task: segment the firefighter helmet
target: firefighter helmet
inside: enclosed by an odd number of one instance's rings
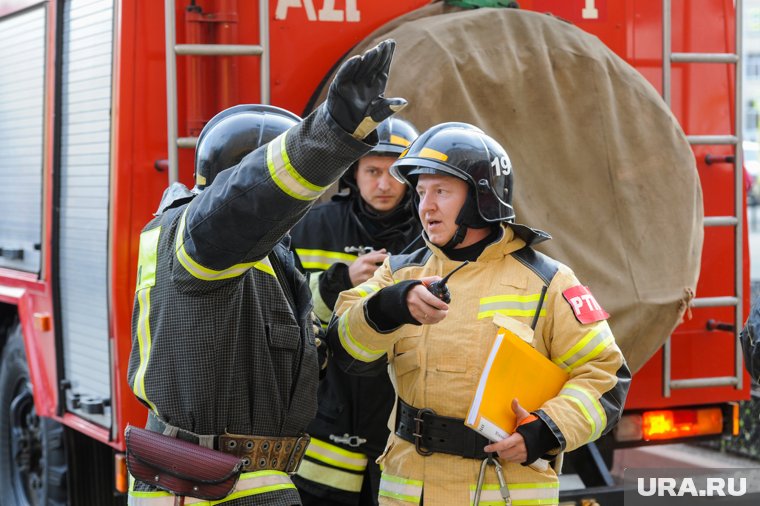
[[[465,181],[469,189],[467,198],[456,220],[458,227],[454,237],[443,247],[454,247],[464,239],[467,228],[484,228],[493,223],[508,223],[518,237],[522,238],[527,244],[536,244],[550,238],[548,233],[515,223],[515,212],[512,204],[513,186],[513,174],[511,161],[506,151],[500,144],[477,127],[466,123],[451,122],[437,125],[422,133],[391,167],[391,174],[414,189],[419,174],[442,174],[456,177]]]
[[[238,164],[243,157],[276,137],[301,121],[300,117],[286,110],[270,105],[244,104],[228,108],[214,116],[203,128],[198,139],[195,156],[195,191],[199,192],[211,184],[219,172]]]
[[[416,128],[409,122],[403,119],[395,117],[390,117],[379,124],[376,130],[378,137],[378,143],[373,149],[363,156],[387,156],[396,158],[407,149],[419,134]],[[355,176],[356,168],[359,165],[355,163],[341,178],[339,186],[341,190],[347,187],[351,189],[354,193],[358,193]]]
[[[437,125],[422,134],[398,160],[391,166],[391,173],[398,179],[414,187],[419,174],[442,174],[457,177],[467,182],[475,199],[478,215],[484,222],[514,222],[515,214],[512,205],[513,176],[511,162],[507,153],[501,145],[478,128],[466,123],[451,122]],[[482,229],[482,223],[467,223],[467,225]]]

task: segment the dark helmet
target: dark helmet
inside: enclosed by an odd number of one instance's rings
[[[407,149],[418,136],[419,134],[416,128],[409,122],[403,119],[394,117],[390,117],[379,124],[376,130],[379,140],[376,146],[364,156],[387,156],[396,158]],[[355,172],[358,163],[354,163],[345,173],[341,178],[339,186],[341,190],[347,187],[351,188],[355,193],[358,190],[356,185]]]
[[[244,104],[228,108],[214,116],[203,128],[198,139],[195,156],[195,191],[201,191],[213,182],[219,172],[238,164],[244,156],[272,140],[301,121],[300,117],[286,110],[270,105]]]
[[[513,174],[511,161],[506,151],[500,144],[477,127],[466,123],[452,122],[436,125],[420,135],[389,169],[394,177],[414,188],[419,174],[442,174],[456,177],[466,182],[470,190],[466,201],[457,218],[458,231],[447,246],[454,246],[463,240],[467,227],[484,228],[493,223],[510,223],[513,229],[527,242],[537,242],[538,237],[532,237],[534,233],[546,234],[521,225],[514,224],[515,214],[512,204],[513,186]]]
[[[468,124],[451,122],[440,124],[423,133],[391,167],[391,173],[398,179],[414,187],[419,174],[443,174],[457,177],[467,182],[474,194],[479,215],[485,222],[514,222],[515,214],[512,205],[512,189],[513,185],[512,166],[508,155],[502,146],[478,128]]]

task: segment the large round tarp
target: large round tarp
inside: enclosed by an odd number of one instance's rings
[[[389,36],[398,42],[386,95],[406,97],[410,105],[401,114],[415,123],[421,131],[439,122],[462,121],[477,125],[507,148],[513,164],[515,181],[514,201],[518,222],[550,232],[554,239],[536,248],[570,266],[611,315],[610,325],[633,371],[638,370],[662,344],[683,317],[698,279],[703,238],[702,196],[693,154],[680,126],[655,89],[641,75],[594,36],[549,15],[513,9],[479,9],[462,11],[434,3],[394,20],[370,35],[350,53],[357,54]]]

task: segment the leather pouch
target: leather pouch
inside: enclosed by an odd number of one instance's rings
[[[232,490],[237,482],[242,469],[242,463],[238,457],[151,431],[128,425],[125,431],[128,469],[132,476],[138,480],[179,496],[187,496],[209,500],[217,500],[226,497]]]

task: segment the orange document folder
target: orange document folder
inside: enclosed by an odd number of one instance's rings
[[[566,372],[531,346],[533,332],[530,327],[514,319],[496,314],[493,321],[499,328],[472,402],[465,424],[495,443],[505,438],[515,429],[516,417],[511,408],[512,399],[517,398],[521,406],[530,412],[536,410],[546,401],[557,396],[569,376]]]

